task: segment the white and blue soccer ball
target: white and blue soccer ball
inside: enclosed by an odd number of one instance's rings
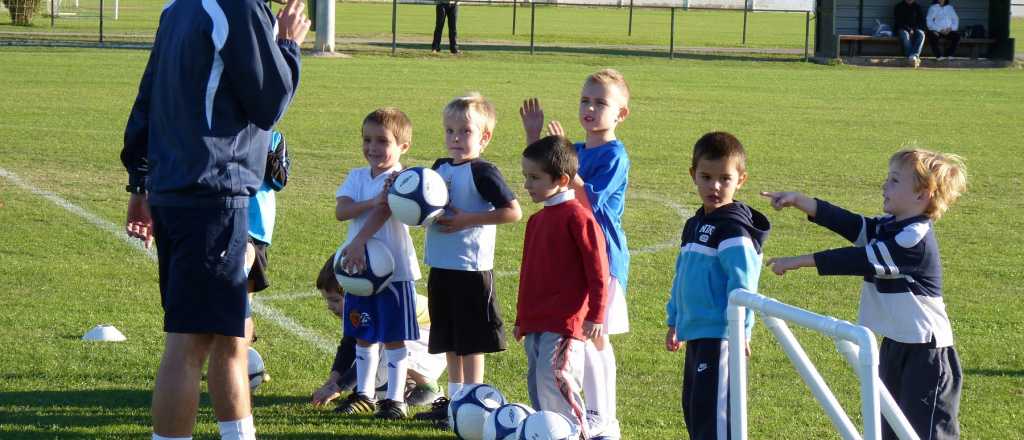
[[[444,208],[448,201],[448,190],[444,180],[437,172],[429,168],[413,167],[401,172],[390,187],[388,195],[388,204],[393,216],[406,225],[417,226],[430,223],[444,212]]]
[[[468,385],[453,396],[448,408],[449,425],[459,439],[466,440],[483,440],[484,423],[488,415],[506,403],[505,398],[500,391],[487,384],[474,384]]]
[[[341,255],[341,250],[345,247],[344,243],[336,252],[333,265],[335,275],[339,284],[345,292],[359,296],[369,296],[378,293],[388,286],[395,269],[395,261],[388,247],[381,241],[371,237],[367,242],[363,251],[365,256],[366,266],[362,272],[349,274],[343,268],[344,259]]]
[[[580,428],[566,417],[559,413],[544,410],[528,415],[516,431],[515,439],[520,440],[577,440],[580,436]]]
[[[268,377],[266,373],[264,361],[259,353],[253,348],[249,346],[247,359],[248,367],[248,374],[250,389],[254,390],[262,384]]]
[[[517,429],[528,416],[534,413],[533,409],[526,405],[521,403],[508,403],[500,407],[491,413],[485,420],[483,432],[483,440],[514,440]]]

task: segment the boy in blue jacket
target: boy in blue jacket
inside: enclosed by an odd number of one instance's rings
[[[721,439],[728,434],[728,351],[726,311],[729,291],[740,287],[756,292],[761,269],[762,248],[770,228],[767,217],[733,198],[735,193],[747,179],[744,147],[733,135],[723,132],[713,132],[704,135],[695,143],[690,171],[703,205],[685,224],[670,298],[666,306],[667,322],[666,349],[675,353],[685,344],[682,402],[684,419],[691,440]],[[748,341],[753,323],[753,313],[748,308],[746,333]],[[749,343],[744,349],[749,356]]]

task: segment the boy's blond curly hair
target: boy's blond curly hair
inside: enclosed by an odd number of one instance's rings
[[[930,195],[930,201],[925,210],[925,215],[935,221],[966,191],[967,181],[966,169],[963,158],[957,155],[931,151],[918,148],[900,150],[890,158],[890,164],[909,165],[913,171],[915,179],[915,190]]]
[[[445,118],[464,118],[476,125],[486,132],[493,133],[496,123],[496,111],[494,105],[486,98],[477,92],[472,92],[464,96],[455,98],[444,107],[441,115]]]
[[[630,88],[622,73],[614,69],[607,68],[596,72],[588,76],[585,82],[585,85],[594,84],[611,85],[619,88],[628,105],[630,98]]]
[[[363,126],[369,123],[378,125],[390,131],[399,145],[411,142],[412,134],[412,123],[408,116],[402,111],[395,107],[383,107],[375,110],[366,116],[363,121]]]

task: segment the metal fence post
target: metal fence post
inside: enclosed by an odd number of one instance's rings
[[[670,8],[671,13],[670,28],[670,41],[669,58],[672,59],[674,58],[674,47],[675,25],[675,6]]]
[[[808,62],[809,42],[810,15],[810,11],[805,11],[805,34],[804,57],[804,62]]]
[[[50,14],[51,16],[50,23],[52,29],[55,25],[56,6],[55,2],[58,0],[51,0],[50,3]]]
[[[397,0],[393,0],[392,19],[392,43],[391,54],[394,55],[396,54],[397,46]],[[334,0],[327,0],[332,1]]]
[[[633,20],[633,11],[634,1],[630,0],[629,4],[628,23],[628,36],[632,36]]]
[[[512,36],[516,35],[517,15],[517,6],[518,0],[514,0],[512,1],[513,5],[513,9],[512,30]]]
[[[742,45],[746,46],[747,37],[748,15],[749,4],[751,0],[744,0],[743,19],[743,26],[742,41]]]
[[[103,0],[100,0],[99,23],[99,43],[102,44],[104,43],[104,13],[103,15],[104,4]]]
[[[531,13],[530,36],[530,54],[533,55],[535,50],[535,1],[531,0]]]

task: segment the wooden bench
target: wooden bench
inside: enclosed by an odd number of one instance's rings
[[[899,48],[900,42],[898,37],[878,37],[867,35],[839,35],[837,52],[841,52],[842,45],[843,41],[848,43],[848,56],[857,56],[861,53],[862,46],[865,42],[872,44],[892,44]],[[960,47],[969,47],[972,59],[977,59],[981,53],[981,49],[986,48],[995,44],[997,40],[988,38],[961,38],[960,43]],[[929,49],[926,44],[924,49]]]

